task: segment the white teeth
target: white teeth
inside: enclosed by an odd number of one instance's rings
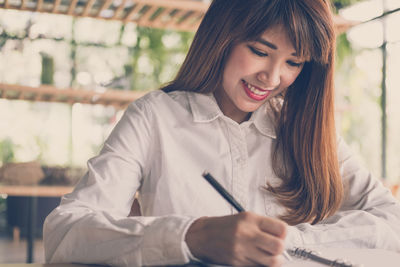
[[[257,95],[262,96],[267,94],[269,92],[267,91],[262,91],[249,84],[246,82],[245,81],[246,86],[250,89],[250,91]]]

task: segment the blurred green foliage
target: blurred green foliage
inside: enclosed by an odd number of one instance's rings
[[[332,1],[334,6],[336,10],[342,9],[343,8],[354,4],[358,2],[365,1],[363,0],[334,0]]]
[[[347,35],[344,33],[337,36],[336,45],[336,66],[337,68],[341,67],[345,59],[352,56],[354,52],[351,46],[351,44],[347,38]]]
[[[53,75],[54,77],[54,61],[53,57],[50,56],[45,53],[41,53],[42,59],[42,65],[41,80],[41,84],[43,84],[52,85],[54,82]]]
[[[131,73],[130,82],[132,90],[144,90],[155,89],[164,83],[171,80],[177,71],[181,62],[177,63],[174,62],[173,57],[178,55],[182,57],[182,59],[187,52],[195,33],[187,32],[175,32],[170,30],[142,27],[137,27],[137,38],[136,45],[130,49],[130,53],[132,56],[130,63],[125,68],[126,75],[127,74]],[[143,56],[148,58],[152,66],[153,70],[151,73],[144,73],[141,71],[140,60]],[[166,47],[164,39],[167,37],[172,35],[179,40],[173,47]],[[166,71],[169,74],[163,75]]]
[[[14,152],[14,148],[15,146],[13,142],[10,138],[6,138],[0,141],[0,155],[2,164],[3,164],[14,161],[14,156],[15,158]]]

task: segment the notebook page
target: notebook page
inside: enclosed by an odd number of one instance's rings
[[[400,267],[400,253],[397,253],[385,250],[375,249],[362,249],[340,248],[325,248],[317,250],[321,253],[321,256],[328,258],[332,260],[339,259],[345,259],[349,261],[356,266],[371,267],[378,267],[382,266],[389,267]],[[294,258],[294,261],[290,262],[286,262],[282,267],[327,267],[325,265],[307,260],[300,260]]]

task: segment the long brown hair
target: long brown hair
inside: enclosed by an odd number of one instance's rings
[[[238,43],[258,39],[267,28],[278,24],[284,26],[298,55],[308,59],[296,80],[285,92],[281,107],[274,106],[277,117],[277,138],[272,161],[275,174],[282,178],[282,183],[275,187],[268,185],[268,189],[276,196],[279,202],[287,208],[287,213],[280,217],[290,224],[308,222],[315,223],[333,214],[340,206],[343,196],[343,190],[337,158],[334,116],[334,93],[333,82],[335,42],[334,27],[328,0],[252,0],[248,1],[238,0],[213,0],[195,36],[188,54],[175,79],[162,89],[166,91],[183,90],[204,93],[212,92],[221,86],[224,67],[232,47]]]

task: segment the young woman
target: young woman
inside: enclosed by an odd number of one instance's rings
[[[152,92],[132,103],[105,143],[100,155],[88,161],[88,172],[72,192],[63,198],[60,206],[49,215],[44,226],[45,253],[47,262],[78,262],[130,266],[184,264],[192,260],[240,266],[260,265],[279,266],[282,262],[282,253],[285,248],[295,246],[316,247],[333,246],[389,249],[400,252],[400,205],[383,186],[356,162],[341,139],[336,137],[334,123],[333,79],[335,36],[328,0],[214,0],[200,25],[189,52],[175,80],[161,90]],[[247,212],[237,213],[201,176],[207,170],[237,199]],[[141,215],[129,216],[137,191]]]

